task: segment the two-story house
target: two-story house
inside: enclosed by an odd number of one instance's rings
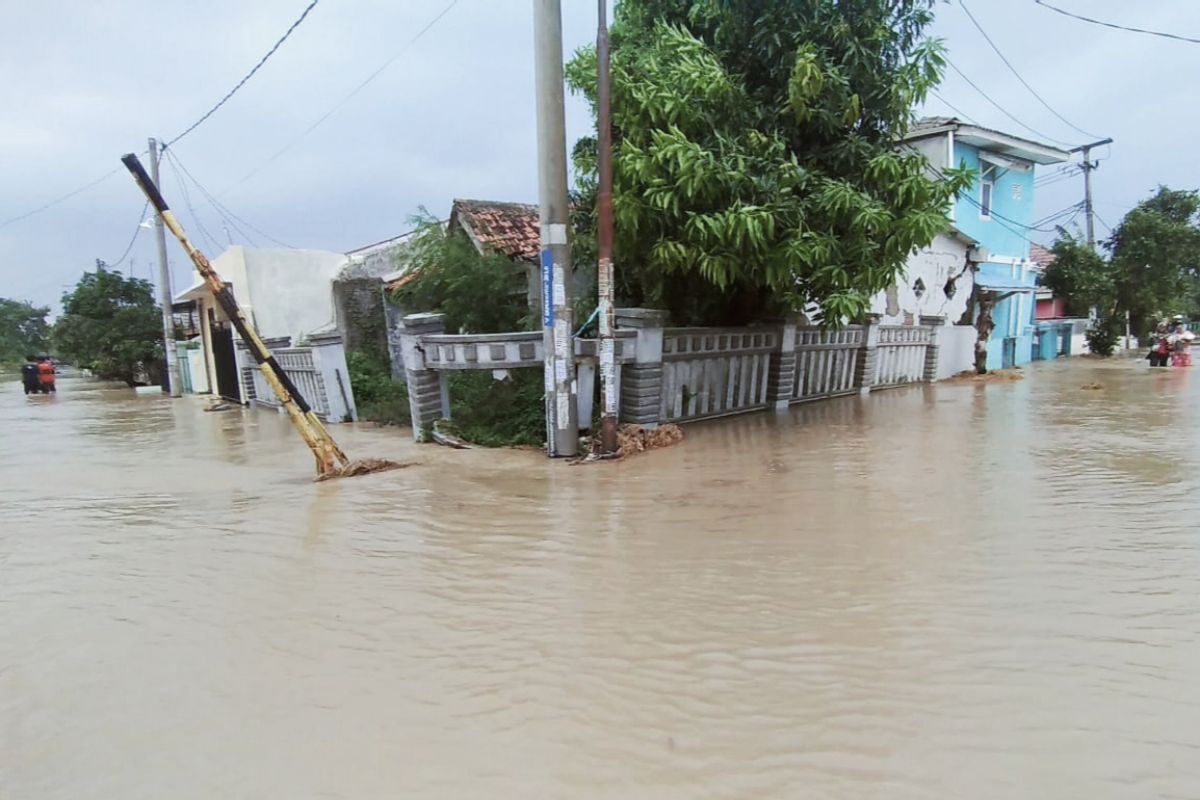
[[[946,117],[935,117],[918,120],[903,142],[926,156],[936,174],[947,168],[967,166],[977,174],[972,187],[960,194],[950,210],[954,238],[975,244],[972,254],[974,271],[973,308],[968,309],[973,324],[981,313],[990,313],[994,325],[987,347],[987,369],[1000,369],[1028,363],[1033,359],[1033,353],[1038,264],[1031,259],[1029,235],[1034,218],[1035,167],[1068,161],[1070,154],[1058,148]],[[942,285],[917,275],[908,275],[910,282],[922,279],[927,291],[937,292]]]

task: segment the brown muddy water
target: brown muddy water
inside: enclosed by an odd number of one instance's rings
[[[1194,410],[1200,371],[1148,374],[1143,362],[1076,361],[1035,366],[1019,384],[926,386],[691,427],[686,444],[615,465],[568,467],[527,452],[457,452],[408,444],[401,432],[336,429],[351,454],[418,460],[410,470],[313,485],[310,459],[281,416],[259,410],[204,414],[196,400],[170,401],[79,380],[64,380],[56,398],[26,399],[12,380],[0,393],[0,798],[63,798],[975,798],[1200,798],[1200,420]]]

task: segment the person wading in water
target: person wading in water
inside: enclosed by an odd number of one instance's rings
[[[38,377],[41,391],[47,394],[56,393],[56,376],[54,364],[48,357],[41,357],[37,366]]]
[[[21,368],[21,372],[24,390],[25,395],[36,394],[40,392],[40,382],[38,372],[38,365],[34,356],[26,355],[24,363]]]

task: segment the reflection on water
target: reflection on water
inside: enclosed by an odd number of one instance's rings
[[[1137,362],[1041,364],[1020,384],[921,387],[693,427],[685,445],[620,464],[576,469],[526,453],[461,452],[409,445],[401,432],[337,429],[350,453],[418,460],[409,470],[322,484],[309,482],[310,458],[280,415],[259,411],[201,412],[201,406],[68,379],[56,397],[25,399],[14,381],[0,391],[0,508],[0,798],[426,797],[668,798],[1195,797],[1200,795],[1200,545],[1196,485],[1200,423],[1190,411],[1194,376],[1180,371],[1151,375]]]

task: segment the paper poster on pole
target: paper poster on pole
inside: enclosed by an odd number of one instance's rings
[[[563,267],[559,265],[554,265],[553,270],[553,302],[555,306],[566,306],[565,278]]]
[[[570,397],[568,393],[557,394],[556,422],[557,426],[560,430],[568,429],[570,420],[569,416],[570,410]]]

